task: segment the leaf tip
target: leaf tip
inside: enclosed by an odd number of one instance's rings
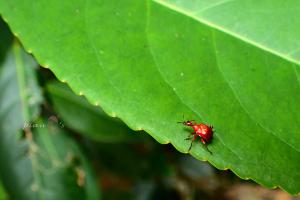
[[[117,116],[115,112],[111,112],[109,115],[112,117],[116,117]]]
[[[32,49],[27,49],[26,51],[30,54],[32,54]]]
[[[44,64],[43,67],[48,69],[50,67],[49,64]]]
[[[66,79],[61,79],[61,82],[66,83],[67,83]]]
[[[2,14],[1,17],[5,23],[6,22],[8,25],[8,21]]]
[[[18,38],[19,38],[19,34],[17,32],[13,32],[13,35]]]
[[[138,131],[142,131],[144,129],[141,127],[137,127],[136,130]]]

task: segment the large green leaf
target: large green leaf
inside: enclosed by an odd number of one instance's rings
[[[37,64],[30,55],[26,54],[17,42],[15,42],[1,65],[0,72],[0,86],[1,90],[0,103],[0,176],[10,198],[15,199],[73,199],[79,197],[82,199],[99,199],[97,187],[91,171],[85,159],[74,142],[69,138],[63,135],[61,130],[57,131],[43,122],[33,123],[38,116],[42,99],[41,92],[38,86],[35,71]],[[38,127],[32,131],[33,127]]]
[[[189,142],[183,139],[189,134],[177,121],[182,119],[183,114],[188,118],[214,125],[215,129],[215,136],[209,147],[214,154],[210,155],[201,145],[195,145],[190,154],[201,160],[207,160],[220,169],[229,168],[243,178],[250,178],[268,187],[278,186],[294,194],[300,192],[300,175],[298,167],[300,162],[300,89],[299,85],[300,73],[299,67],[300,23],[299,1],[293,0],[284,1],[266,0],[260,2],[249,0],[242,1],[178,0],[157,1],[125,0],[104,0],[56,1],[5,0],[0,6],[0,12],[23,43],[28,51],[33,52],[39,63],[46,67],[50,67],[60,80],[67,82],[79,94],[84,94],[92,104],[99,104],[110,116],[118,116],[132,128],[137,130],[144,129],[161,143],[171,142],[180,152],[187,152]]]

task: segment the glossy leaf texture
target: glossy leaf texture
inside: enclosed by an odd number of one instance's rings
[[[80,150],[72,139],[64,135],[63,130],[57,128],[48,121],[37,121],[40,111],[40,106],[43,99],[37,80],[36,73],[37,64],[31,56],[24,52],[20,45],[15,41],[11,48],[9,49],[0,66],[0,86],[1,90],[0,103],[0,176],[4,186],[10,199],[73,199],[79,197],[82,199],[99,199],[98,189],[94,179],[94,175]]]
[[[28,51],[32,52],[40,64],[51,69],[61,81],[66,82],[79,94],[84,94],[92,104],[99,105],[110,115],[119,117],[132,128],[138,130],[143,129],[161,143],[172,143],[180,152],[187,152],[190,143],[184,139],[190,132],[176,122],[182,120],[182,116],[215,126],[214,138],[209,147],[214,154],[210,155],[200,144],[194,146],[190,153],[200,160],[207,160],[219,169],[229,168],[242,178],[250,178],[268,187],[278,186],[291,193],[295,194],[300,192],[300,175],[298,167],[300,162],[300,91],[300,69],[299,52],[300,42],[299,15],[300,3],[295,0],[282,1],[271,0],[258,2],[250,0],[240,1],[176,0],[123,0],[82,0],[75,2],[5,0],[0,6],[0,12],[13,31],[20,39]]]
[[[63,124],[84,135],[92,139],[102,142],[109,142],[107,143],[117,142],[132,141],[138,138],[139,132],[135,132],[130,129],[122,122],[119,119],[115,118],[108,117],[99,106],[92,105],[83,97],[78,96],[71,91],[69,87],[66,84],[54,82],[48,84],[47,87],[48,94],[52,102],[57,113],[64,119]]]

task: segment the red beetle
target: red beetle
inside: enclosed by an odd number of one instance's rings
[[[211,141],[213,137],[213,127],[202,123],[198,124],[194,121],[196,120],[187,120],[189,121],[177,122],[187,126],[192,127],[194,130],[190,137],[186,138],[186,140],[191,139],[192,139],[192,141],[188,151],[190,151],[190,150],[192,147],[193,142],[199,137],[201,138],[201,141],[209,152],[212,154],[212,152],[208,149],[206,145],[211,142]]]

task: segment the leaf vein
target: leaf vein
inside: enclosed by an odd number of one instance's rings
[[[242,103],[240,99],[233,88],[232,87],[228,80],[226,79],[224,74],[220,66],[220,64],[218,61],[218,57],[216,44],[215,37],[215,32],[216,31],[212,30],[212,39],[214,51],[215,58],[216,60],[217,66],[224,80],[227,84],[230,89],[241,107],[245,112],[245,113],[253,122],[257,124],[264,130],[268,133],[272,135],[280,141],[282,142],[293,149],[297,152],[300,153],[300,151],[282,139],[275,134],[270,130],[264,126],[260,123],[254,120],[249,113],[246,108]]]

